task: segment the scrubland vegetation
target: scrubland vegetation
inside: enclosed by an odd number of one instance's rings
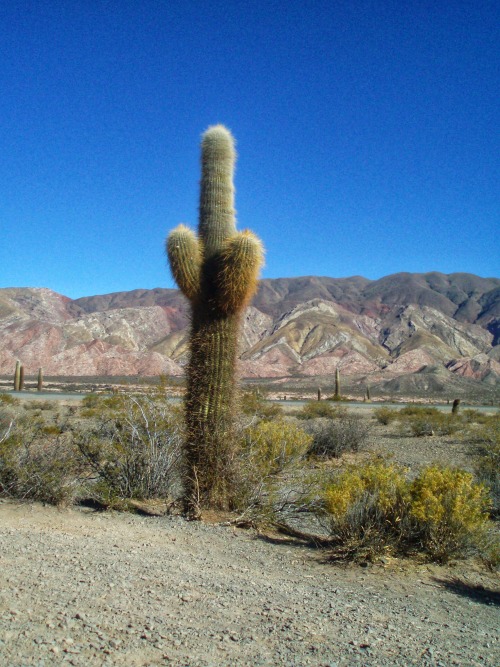
[[[314,401],[286,416],[279,405],[268,403],[255,393],[243,394],[231,455],[232,477],[231,518],[236,524],[280,529],[310,544],[322,545],[333,559],[375,560],[386,555],[409,556],[443,562],[453,558],[478,556],[493,567],[500,561],[497,521],[500,509],[500,417],[466,409],[455,416],[432,408],[409,406],[398,411],[380,407],[361,417],[347,407]],[[89,395],[79,407],[60,406],[50,401],[20,401],[10,394],[0,395],[0,494],[4,497],[35,500],[55,504],[89,503],[104,508],[182,511],[185,430],[181,406],[168,401],[160,390],[145,395],[121,394],[111,396]],[[425,440],[446,447],[450,441],[464,443],[469,461],[468,470],[434,464],[405,466],[389,456],[391,446],[396,451],[401,438],[406,442]],[[385,453],[373,450],[372,441],[386,437]]]

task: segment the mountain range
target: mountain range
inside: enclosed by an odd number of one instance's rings
[[[276,382],[288,380],[317,382],[317,378],[331,379],[337,369],[352,384],[384,387],[389,392],[419,390],[444,391],[450,386],[458,394],[480,388],[494,397],[500,376],[500,279],[457,273],[448,275],[434,272],[424,274],[400,273],[373,280],[357,276],[348,278],[309,277],[262,280],[252,305],[245,311],[240,346],[240,374],[247,378],[267,378]],[[24,364],[26,374],[34,374],[42,366],[47,376],[182,375],[188,354],[189,306],[178,290],[156,288],[85,297],[73,300],[45,288],[0,288],[0,374],[12,374],[17,358]]]

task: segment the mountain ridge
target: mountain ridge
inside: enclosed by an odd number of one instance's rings
[[[358,276],[339,278],[308,276],[293,278],[263,279],[251,305],[244,314],[241,341],[240,367],[242,376],[257,378],[294,378],[331,377],[338,366],[343,375],[357,377],[359,382],[390,382],[404,375],[421,374],[425,369],[440,368],[449,379],[466,378],[496,388],[500,374],[500,279],[479,277],[472,274],[412,273],[403,272],[373,280]],[[45,288],[2,288],[0,292],[0,373],[11,374],[17,358],[21,360],[28,373],[34,373],[41,365],[51,375],[135,375],[182,374],[188,352],[189,306],[178,290],[168,288],[142,289],[71,299]]]

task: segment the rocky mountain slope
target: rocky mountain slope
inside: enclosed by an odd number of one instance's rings
[[[246,310],[241,345],[241,372],[243,376],[257,378],[313,378],[333,375],[337,367],[354,381],[372,385],[389,382],[396,386],[405,385],[404,378],[427,375],[443,384],[461,378],[496,387],[500,374],[500,280],[465,274],[418,274],[400,273],[374,281],[359,277],[338,279],[313,277],[263,280],[252,305]],[[47,375],[135,375],[182,374],[187,358],[188,306],[178,291],[169,289],[138,290],[71,300],[44,288],[9,288],[0,290],[0,374],[12,374],[16,359],[21,359],[28,374],[35,373],[41,365]]]

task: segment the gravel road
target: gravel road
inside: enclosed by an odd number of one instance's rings
[[[203,666],[311,665],[344,667],[349,665],[500,666],[500,577],[470,565],[457,564],[454,568],[409,565],[394,561],[363,568],[359,566],[340,567],[321,561],[324,555],[283,540],[264,540],[251,532],[218,525],[191,523],[175,517],[157,518],[4,502],[0,502],[0,665],[10,667],[66,665]]]

